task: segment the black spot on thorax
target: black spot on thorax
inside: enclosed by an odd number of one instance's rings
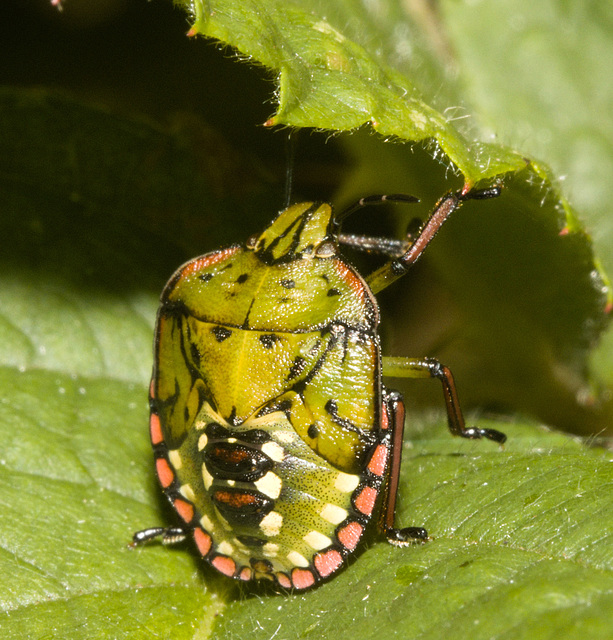
[[[194,342],[190,343],[190,350],[191,356],[193,361],[196,366],[199,366],[201,361],[201,354],[197,346],[197,345],[193,343]]]
[[[281,338],[275,334],[262,334],[259,339],[264,348],[269,349],[273,348],[276,342],[280,341]]]
[[[221,343],[229,337],[233,332],[225,327],[219,326],[214,326],[211,330],[215,337],[217,341]]]
[[[288,374],[287,379],[289,381],[297,377],[304,371],[306,364],[306,359],[300,356],[296,356]]]

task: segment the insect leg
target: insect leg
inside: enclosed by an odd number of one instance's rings
[[[441,198],[421,229],[419,233],[406,252],[401,256],[393,259],[366,277],[366,281],[370,288],[375,294],[388,286],[406,273],[410,266],[416,262],[433,239],[449,216],[463,204],[467,199],[486,199],[498,196],[501,190],[499,186],[487,189],[464,192],[463,191],[451,192]]]
[[[423,541],[428,539],[427,531],[421,527],[410,527],[399,529],[395,527],[395,510],[397,498],[402,453],[405,413],[404,403],[400,393],[393,391],[386,391],[384,396],[383,409],[387,417],[387,424],[391,431],[390,458],[383,498],[383,507],[381,513],[379,526],[391,544],[400,545],[414,541]]]
[[[382,254],[394,258],[399,258],[407,252],[412,243],[412,235],[407,233],[407,238],[402,240],[391,238],[340,233],[340,229],[344,220],[357,211],[367,206],[391,203],[409,204],[419,202],[418,198],[408,194],[380,194],[363,197],[335,216],[333,222],[339,243],[359,251]]]
[[[407,226],[405,238],[400,239],[396,238],[339,233],[338,238],[338,242],[357,251],[382,255],[392,258],[398,258],[407,252],[421,228],[422,224],[422,220],[416,217],[411,220]]]
[[[408,249],[410,245],[410,241],[393,238],[347,234],[339,234],[338,239],[340,244],[350,247],[355,250],[370,253],[374,253],[387,256],[391,258],[402,256]]]
[[[187,533],[182,527],[152,527],[134,533],[132,542],[130,546],[134,547],[156,538],[161,537],[162,544],[167,545],[175,544],[183,541],[187,537]]]
[[[501,444],[506,441],[506,436],[497,430],[472,427],[466,427],[458,399],[454,380],[450,369],[433,358],[415,359],[396,357],[382,357],[382,372],[383,376],[395,377],[426,378],[430,377],[439,379],[442,383],[447,412],[449,429],[453,435],[473,439],[487,438]]]

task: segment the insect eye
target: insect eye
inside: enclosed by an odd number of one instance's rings
[[[335,256],[337,253],[336,246],[333,242],[329,241],[323,241],[317,248],[315,252],[315,256],[319,258],[327,258]]]
[[[247,239],[246,244],[246,248],[251,250],[256,248],[257,243],[259,236],[256,234],[253,235]]]

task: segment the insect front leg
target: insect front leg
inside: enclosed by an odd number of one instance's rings
[[[466,427],[463,415],[460,406],[453,376],[449,368],[443,365],[437,360],[432,358],[416,359],[397,357],[382,357],[382,375],[386,377],[419,378],[437,378],[442,383],[447,412],[449,429],[453,435],[471,439],[487,438],[501,444],[506,441],[506,435],[494,429],[483,429],[475,427]]]
[[[130,546],[134,547],[147,542],[156,538],[161,538],[162,545],[170,545],[179,543],[186,539],[187,533],[182,527],[152,527],[147,529],[136,532],[133,535],[133,540]]]
[[[376,294],[404,275],[408,270],[420,257],[426,248],[434,238],[444,223],[454,211],[458,209],[467,199],[486,199],[497,197],[502,190],[498,186],[486,189],[467,191],[450,192],[441,198],[415,238],[404,254],[391,260],[365,278],[372,292]]]

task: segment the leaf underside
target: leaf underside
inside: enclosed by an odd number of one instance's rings
[[[450,638],[602,638],[612,635],[613,473],[609,455],[578,440],[539,427],[537,420],[491,420],[481,413],[472,421],[508,434],[506,447],[450,438],[440,413],[409,411],[397,518],[402,526],[426,526],[432,540],[406,549],[390,547],[373,531],[340,576],[309,593],[277,595],[264,585],[238,586],[203,566],[191,546],[127,548],[135,529],[176,523],[154,480],[146,426],[151,335],[159,291],[174,269],[193,254],[245,239],[249,210],[261,209],[265,220],[274,216],[275,199],[244,164],[225,164],[229,155],[223,143],[206,132],[208,166],[188,135],[164,131],[42,92],[7,91],[0,93],[0,191],[3,200],[0,299],[0,486],[0,564],[2,575],[0,626],[3,638],[280,638]],[[193,30],[225,43],[278,75],[278,108],[270,123],[337,131],[362,130],[343,143],[358,158],[352,180],[364,196],[375,170],[391,167],[424,202],[424,211],[452,184],[486,184],[503,175],[504,193],[497,201],[467,204],[440,234],[422,271],[403,289],[382,296],[386,354],[436,355],[453,365],[466,405],[519,407],[547,421],[588,433],[594,429],[589,407],[577,403],[577,393],[585,390],[585,354],[605,325],[606,296],[587,235],[541,165],[498,145],[474,143],[425,102],[413,83],[380,53],[371,53],[343,11],[359,11],[346,2],[322,11],[320,3],[202,1],[180,3],[193,10]],[[387,145],[365,133],[363,124],[390,138],[425,146]],[[435,341],[428,335],[439,316],[448,322]],[[433,404],[441,406],[440,389],[432,382]],[[437,164],[442,152],[453,171]],[[424,297],[434,305],[420,312]]]

